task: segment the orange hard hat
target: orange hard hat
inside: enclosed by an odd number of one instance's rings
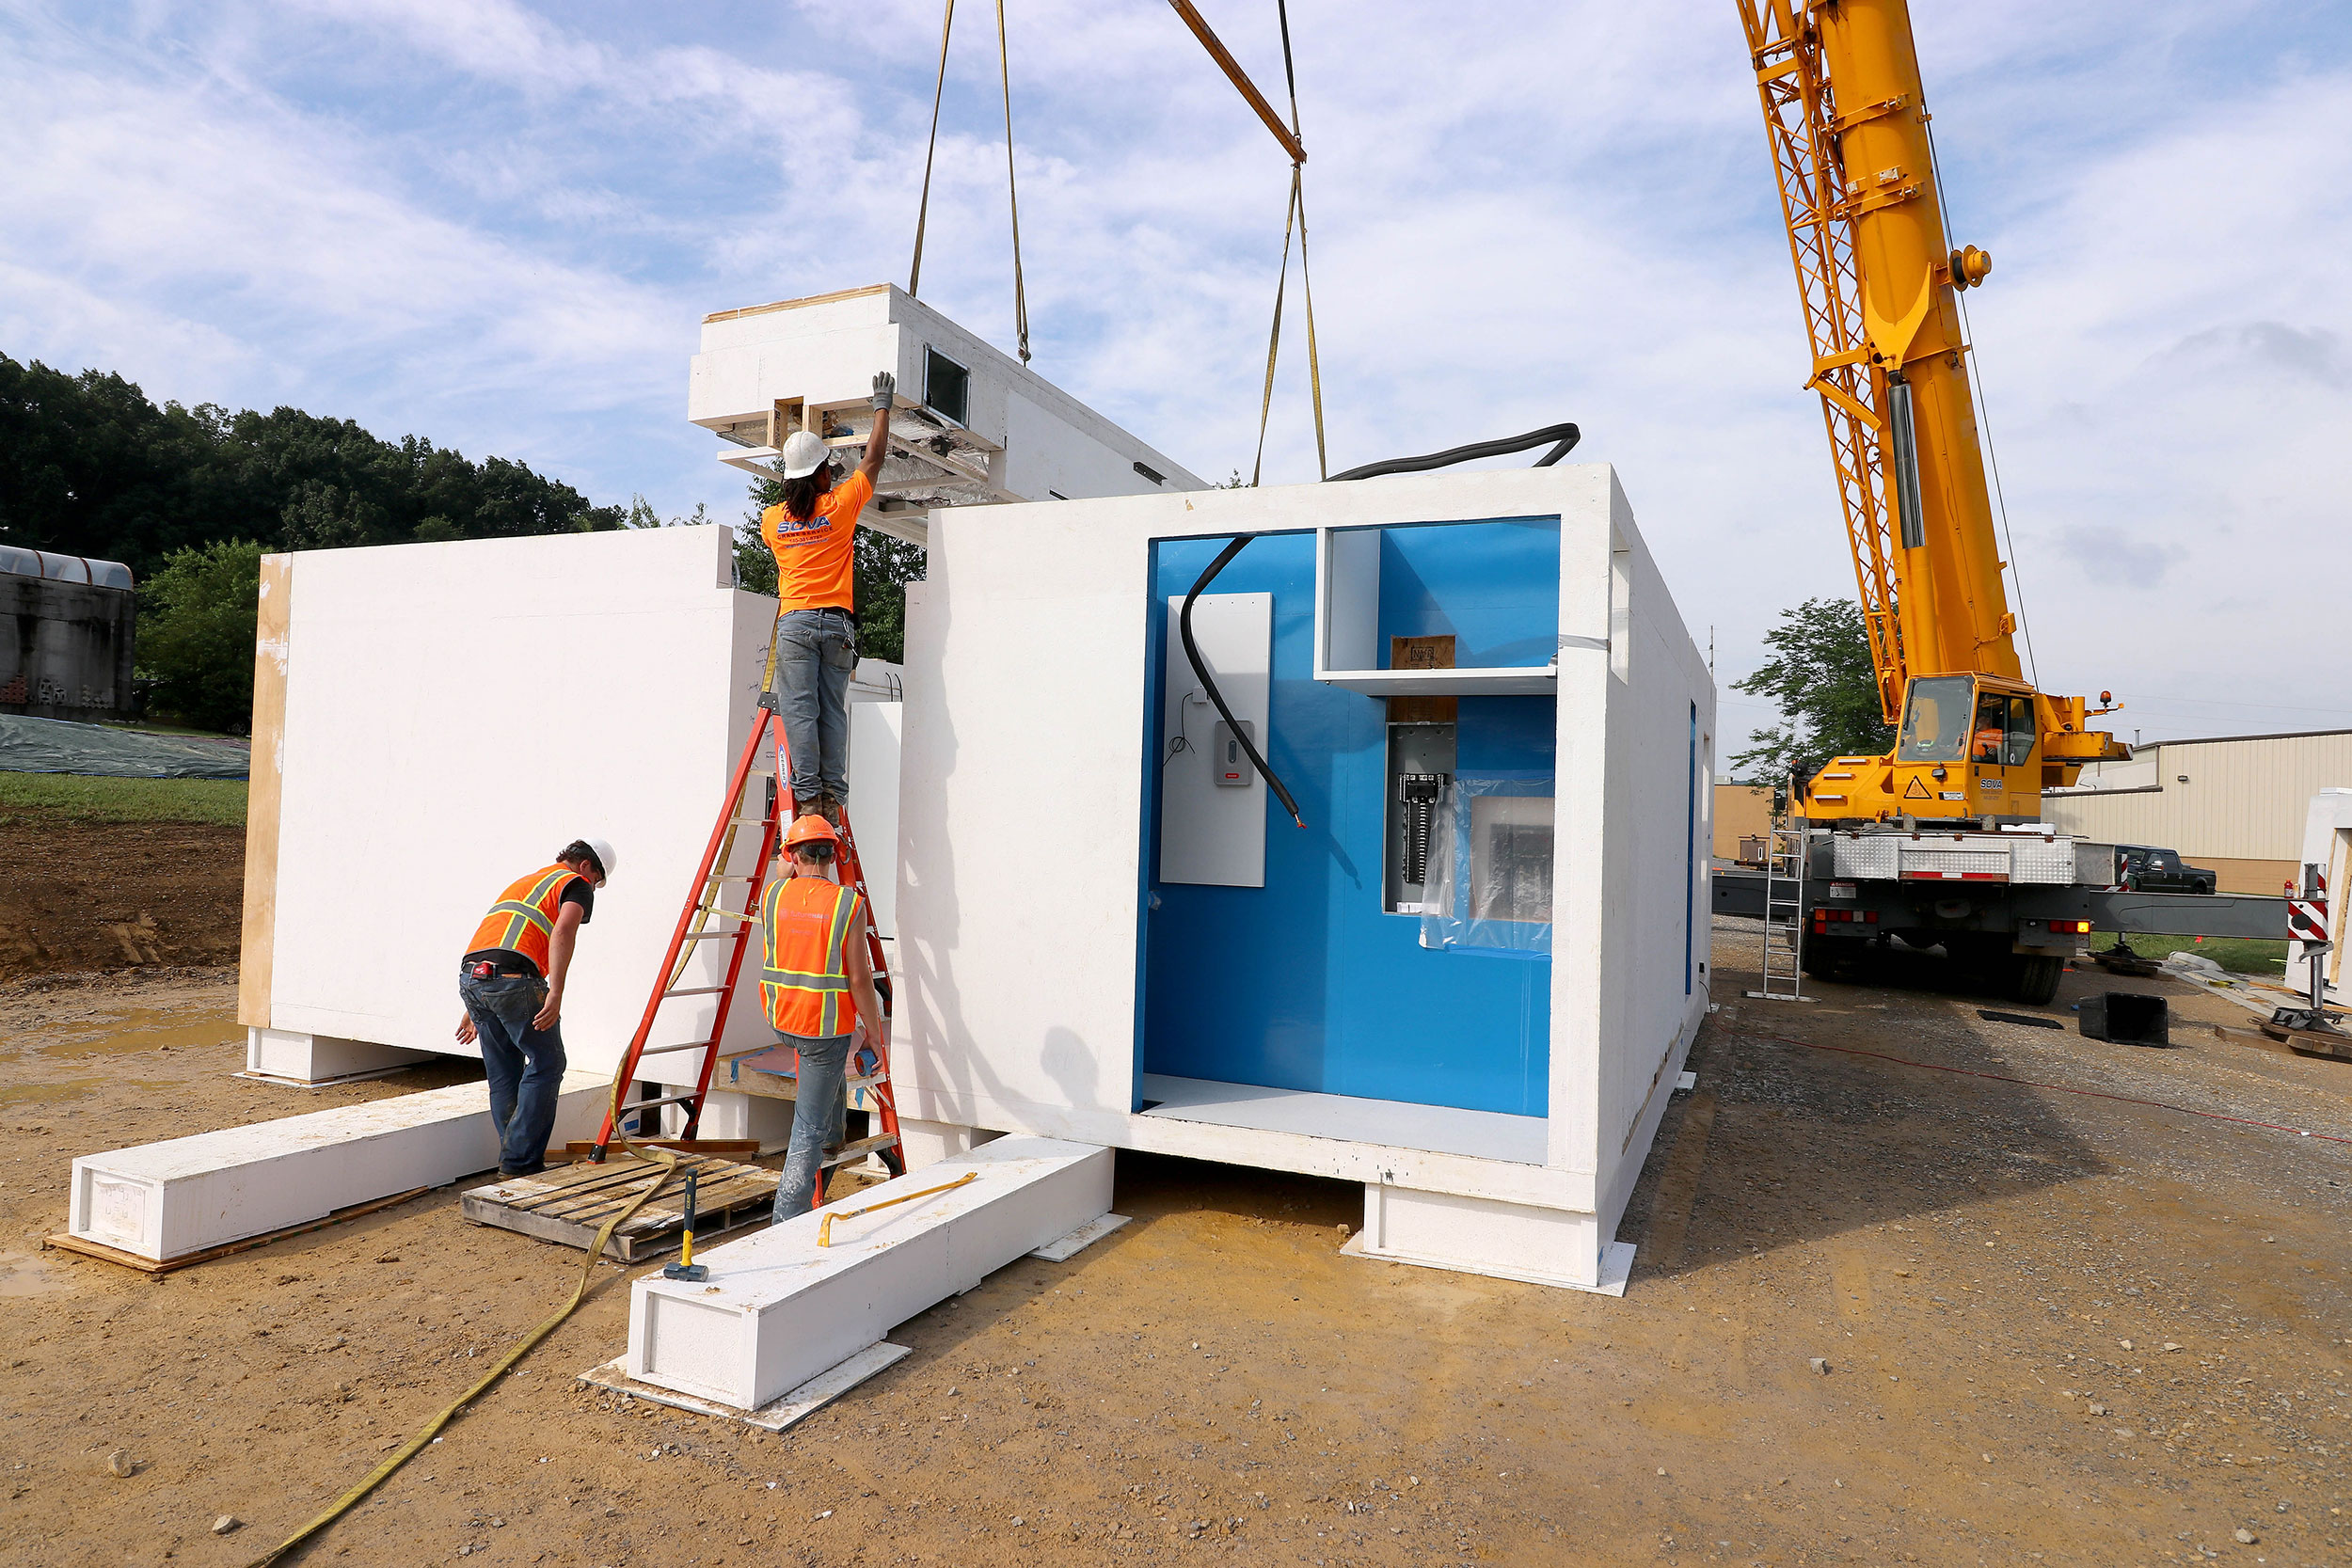
[[[838,833],[828,820],[820,815],[810,814],[795,818],[783,841],[787,850],[805,843],[823,842],[838,845],[839,841]]]

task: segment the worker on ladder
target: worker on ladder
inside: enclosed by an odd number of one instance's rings
[[[875,1046],[886,1051],[888,1021],[880,1004],[865,928],[868,917],[866,901],[855,889],[836,883],[830,875],[840,841],[832,824],[813,812],[793,821],[784,841],[789,874],[771,878],[761,900],[763,963],[760,990],[763,1007],[781,1042],[798,1051],[792,1131],[774,1201],[773,1217],[780,1222],[812,1208],[824,1159],[839,1148],[846,1132],[846,1067],[857,1029],[863,1023]]]
[[[838,484],[832,483],[832,450],[818,433],[806,429],[791,434],[783,443],[784,499],[762,513],[761,532],[776,562],[779,612],[775,633],[773,676],[770,698],[784,726],[790,756],[794,815],[812,812],[838,826],[847,794],[848,687],[856,664],[855,535],[859,515],[872,497],[886,450],[896,376],[885,371],[873,377],[873,423],[859,468]]]
[[[509,884],[478,926],[461,962],[460,994],[464,1011],[455,1032],[460,1044],[479,1043],[487,1080],[492,1121],[500,1138],[500,1173],[508,1178],[542,1170],[567,1060],[559,1030],[564,993],[579,927],[592,916],[595,891],[606,885],[615,859],[611,844],[592,836],[568,843],[553,863]]]

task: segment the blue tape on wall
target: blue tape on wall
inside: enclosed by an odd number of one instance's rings
[[[1301,832],[1269,800],[1265,887],[1249,889],[1148,882],[1143,946],[1142,1062],[1149,1072],[1536,1117],[1548,1112],[1549,959],[1509,962],[1422,949],[1418,917],[1381,911],[1387,716],[1382,702],[1312,681],[1314,536],[1301,532],[1258,538],[1218,576],[1214,593],[1270,592],[1276,598],[1267,758],[1296,796],[1309,828]],[[1502,663],[1531,661],[1516,644],[1534,635],[1493,610],[1506,598],[1557,607],[1557,523],[1540,594],[1527,592],[1532,537],[1541,546],[1544,531],[1518,523],[1413,531],[1412,573],[1425,618],[1395,627],[1398,636],[1447,615],[1458,639],[1500,624],[1508,636],[1479,645]],[[1554,703],[1547,697],[1463,698],[1457,740],[1463,768],[1552,770]],[[1184,593],[1226,541],[1164,541],[1153,547],[1152,604]],[[1157,822],[1156,728],[1138,749],[1147,778],[1146,824]],[[1156,639],[1164,623],[1149,619],[1137,634]],[[1165,692],[1153,690],[1146,710],[1160,713]],[[1154,669],[1156,682],[1190,673]]]

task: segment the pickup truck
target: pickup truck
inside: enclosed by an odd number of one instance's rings
[[[2183,863],[2175,850],[2147,846],[2117,845],[2118,883],[2135,892],[2165,892],[2212,895],[2217,891],[2217,873]]]

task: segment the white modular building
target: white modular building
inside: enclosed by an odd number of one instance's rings
[[[1023,1132],[1361,1181],[1366,1255],[1587,1289],[1621,1287],[1630,1250],[1612,1238],[1706,1006],[1713,686],[1605,465],[993,508],[933,519],[929,580],[910,590],[899,835],[899,1009],[894,1064],[912,1161],[956,1152],[989,1132]],[[1194,601],[1187,654],[1181,608],[1226,545],[1251,536]],[[1252,740],[1296,802],[1295,823],[1236,740]]]

